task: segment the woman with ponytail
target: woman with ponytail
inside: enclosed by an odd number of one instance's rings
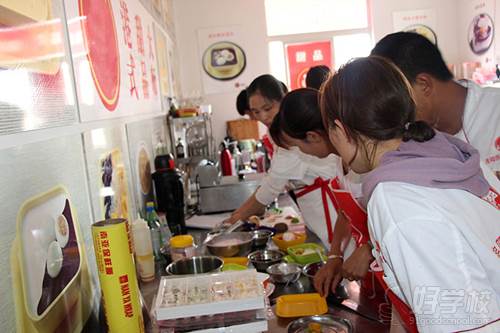
[[[409,83],[395,66],[382,58],[372,56],[355,60],[345,65],[323,86],[320,101],[322,114],[331,142],[344,161],[354,172],[365,175],[362,188],[368,214],[368,231],[376,262],[383,270],[378,277],[386,286],[396,314],[393,319],[401,319],[406,330],[414,332],[453,332],[471,330],[485,332],[500,332],[500,281],[498,274],[500,251],[500,196],[493,190],[481,171],[478,151],[468,144],[449,135],[436,131],[424,122],[415,120],[415,104]],[[469,302],[477,301],[479,292],[487,296],[480,312],[472,309]]]

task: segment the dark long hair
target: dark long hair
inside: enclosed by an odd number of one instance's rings
[[[274,118],[269,130],[271,136],[274,142],[279,146],[285,147],[282,133],[285,133],[289,136],[296,139],[304,140],[307,136],[307,132],[312,131],[322,132],[326,133],[322,120],[318,99],[319,93],[316,89],[306,88],[300,88],[292,91],[285,96],[281,102],[279,113]]]
[[[277,79],[273,76],[269,74],[264,74],[254,79],[251,83],[246,90],[248,98],[257,93],[261,95],[268,100],[280,102],[284,96],[287,92],[286,85]]]
[[[326,128],[335,126],[334,121],[339,120],[345,126],[349,136],[357,140],[360,135],[379,141],[401,138],[405,141],[412,140],[421,142],[429,140],[434,136],[435,132],[428,124],[422,121],[415,121],[416,108],[410,84],[398,68],[386,59],[376,56],[372,56],[364,58],[358,58],[346,64],[330,79],[323,85],[320,104]]]

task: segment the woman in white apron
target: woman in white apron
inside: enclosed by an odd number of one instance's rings
[[[379,279],[389,287],[388,295],[406,328],[412,332],[460,332],[467,331],[500,332],[500,280],[498,276],[500,260],[500,195],[492,187],[481,172],[479,152],[468,144],[456,138],[434,130],[423,121],[415,121],[415,106],[410,85],[399,70],[385,59],[377,57],[356,59],[344,66],[324,86],[321,98],[321,108],[331,141],[342,158],[357,173],[367,173],[363,180],[363,197],[367,204],[369,233],[377,262],[384,270]]]

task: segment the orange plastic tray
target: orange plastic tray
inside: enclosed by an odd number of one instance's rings
[[[298,294],[284,295],[277,298],[276,309],[276,315],[279,317],[299,317],[317,315],[325,314],[328,310],[328,307],[325,298],[323,298],[317,293],[307,293],[305,294]]]

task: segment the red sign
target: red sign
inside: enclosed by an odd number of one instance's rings
[[[331,50],[331,41],[320,41],[318,42],[313,42],[287,45],[286,47],[288,63],[288,70],[290,81],[290,88],[293,90],[298,88],[305,87],[305,77],[310,67],[321,65],[325,65],[331,68],[333,64]]]

